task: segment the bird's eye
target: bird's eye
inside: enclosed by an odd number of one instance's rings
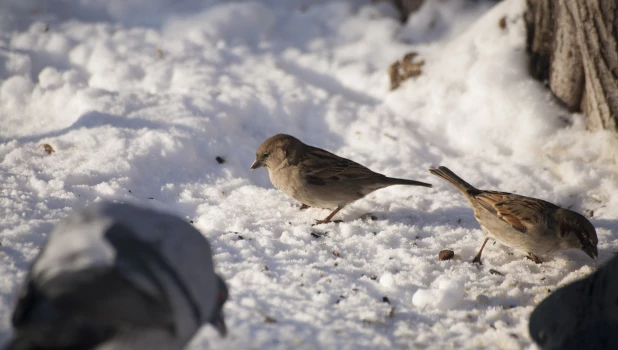
[[[269,155],[269,153],[265,153],[262,155],[262,159],[266,159]]]

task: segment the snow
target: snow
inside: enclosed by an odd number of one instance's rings
[[[388,289],[391,289],[395,287],[396,283],[393,274],[389,272],[385,272],[379,279],[379,283],[383,286]]]
[[[229,336],[221,340],[212,327],[203,327],[188,348],[272,349],[465,348],[534,349],[527,331],[528,318],[535,305],[556,288],[589,274],[616,252],[618,207],[617,140],[615,133],[586,131],[584,117],[561,108],[542,84],[528,77],[522,0],[506,0],[500,3],[458,0],[430,1],[403,26],[393,8],[385,2],[302,0],[277,1],[67,0],[10,0],[0,3],[0,211],[0,344],[10,335],[10,312],[19,286],[49,232],[73,209],[104,198],[150,205],[190,220],[211,241],[217,270],[229,284],[231,297],[225,308]],[[490,242],[483,253],[484,266],[479,268],[469,263],[482,243],[482,232],[463,196],[426,169],[443,164],[477,187],[515,192],[544,199],[590,216],[599,236],[599,260],[593,262],[581,251],[567,251],[548,256],[540,266],[524,258],[522,253]],[[313,208],[300,211],[298,204],[271,186],[266,170],[249,171],[258,144],[278,132],[290,133],[305,142],[345,156],[387,175],[434,183],[434,189],[400,186],[383,189],[343,209],[336,217],[345,222],[311,226],[315,219],[326,217],[327,211]],[[420,76],[389,92],[388,66],[413,50],[425,62]],[[456,252],[452,260],[438,262],[438,253],[445,248]],[[56,151],[48,156],[42,145],[49,144]],[[497,24],[506,15],[506,28]]]
[[[447,279],[438,279],[434,284],[437,282],[437,288],[433,289],[420,289],[413,295],[412,302],[414,306],[422,308],[429,306],[445,310],[454,308],[463,300],[464,294],[464,286],[456,281]]]

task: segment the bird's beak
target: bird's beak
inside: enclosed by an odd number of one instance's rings
[[[255,160],[253,164],[252,164],[250,168],[251,170],[255,170],[256,169],[264,166],[263,163],[258,160]]]
[[[590,245],[588,245],[582,248],[582,249],[587,255],[593,259],[596,259],[598,256],[598,250],[596,246]]]
[[[225,337],[227,334],[227,328],[224,320],[223,313],[220,311],[216,316],[214,320],[211,321],[211,323],[217,330],[221,337]]]

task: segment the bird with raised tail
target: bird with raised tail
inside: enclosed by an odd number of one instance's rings
[[[287,195],[307,206],[334,210],[324,219],[316,223],[328,223],[335,214],[345,206],[364,197],[375,190],[394,185],[408,185],[432,187],[432,184],[411,180],[392,178],[375,172],[357,163],[319,148],[307,145],[293,136],[282,134],[278,134],[267,139],[259,147],[256,153],[256,158],[251,167],[252,170],[262,167],[267,167],[272,184]]]
[[[222,308],[228,296],[226,284],[214,271],[210,245],[200,232],[181,219],[171,215],[131,205],[101,202],[75,212],[56,226],[33,264],[20,292],[12,318],[14,335],[5,348],[10,350],[41,349],[182,349],[204,323],[213,324],[223,336],[226,332]]]
[[[473,262],[481,264],[481,254],[489,238],[493,239],[507,246],[524,251],[530,259],[537,263],[541,262],[537,256],[571,248],[581,250],[594,260],[598,255],[597,247],[598,241],[596,232],[592,224],[582,215],[570,210],[559,207],[546,201],[505,192],[479,190],[470,185],[446,167],[441,166],[437,169],[431,168],[430,172],[450,183],[466,197],[473,209],[475,217],[485,232],[486,237]]]

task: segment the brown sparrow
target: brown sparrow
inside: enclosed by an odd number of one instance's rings
[[[482,251],[489,238],[496,240],[505,245],[527,252],[530,259],[537,263],[541,262],[537,256],[543,254],[571,248],[580,249],[593,259],[598,256],[597,245],[598,239],[593,225],[582,215],[567,209],[561,208],[549,202],[534,198],[503,192],[479,190],[471,186],[446,167],[441,166],[437,169],[430,169],[431,173],[445,180],[451,184],[463,194],[472,206],[476,218],[484,230],[486,237],[479,251],[472,261],[480,264]]]
[[[327,223],[340,210],[346,205],[364,197],[374,191],[392,185],[410,185],[432,187],[431,184],[410,180],[393,178],[377,173],[353,161],[338,156],[322,149],[307,145],[291,135],[279,134],[269,138],[260,145],[256,154],[256,161],[251,165],[252,170],[262,167],[267,167],[272,184],[289,196],[297,200],[306,206],[330,209],[335,209],[324,219],[317,223]]]

